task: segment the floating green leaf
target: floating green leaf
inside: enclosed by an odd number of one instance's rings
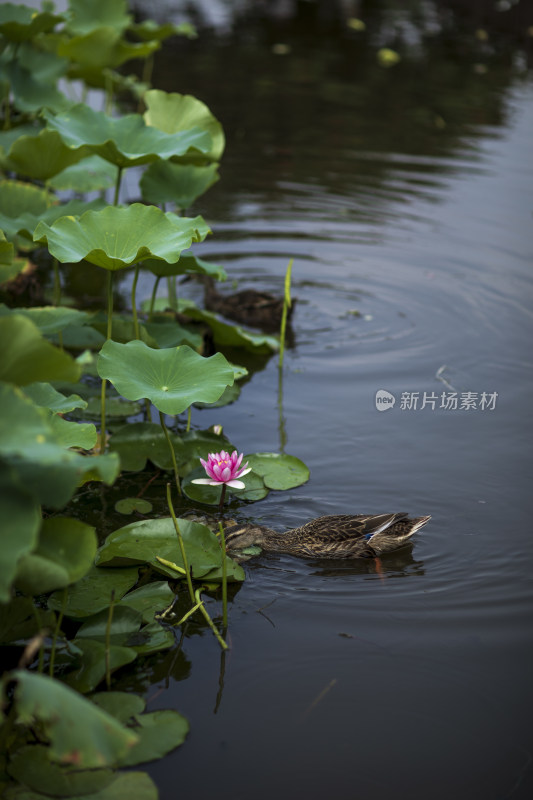
[[[278,490],[287,490],[301,485],[309,479],[309,469],[301,460],[294,456],[275,453],[256,453],[245,456],[243,460],[247,462],[254,472],[262,477],[266,486],[271,489]]]
[[[200,484],[196,484],[192,482],[195,478],[205,478],[205,472],[202,467],[197,467],[184,478],[182,482],[182,489],[185,495],[195,502],[200,502],[209,505],[219,505],[221,494],[221,487]],[[242,500],[255,501],[260,500],[267,496],[269,492],[260,476],[250,473],[243,478],[246,488],[242,490],[238,490],[228,487],[227,492],[238,497]]]
[[[157,559],[157,555],[183,568],[183,563],[174,526],[171,517],[136,522],[122,528],[109,535],[97,554],[95,563],[113,568],[119,565],[149,563],[155,569],[172,578],[178,577],[174,571],[164,566]],[[178,520],[184,543],[189,564],[194,578],[202,578],[214,569],[219,570],[221,577],[222,554],[219,540],[206,526],[184,519]],[[244,579],[244,573],[236,563],[226,557],[228,579],[240,581]]]
[[[66,675],[64,679],[69,686],[84,694],[93,691],[104,679],[106,675],[106,652],[108,652],[109,673],[112,673],[123,666],[129,664],[137,658],[137,652],[131,648],[113,644],[107,650],[106,643],[81,637],[73,640],[74,644],[81,650],[82,654],[79,667]]]
[[[140,655],[148,655],[157,652],[167,650],[175,646],[176,642],[174,632],[166,628],[156,621],[144,626],[140,631],[129,638],[128,642],[128,646],[132,648]]]
[[[83,577],[92,566],[97,547],[97,541],[94,528],[75,519],[55,517],[43,520],[37,546],[19,561],[15,581],[16,587],[28,594],[40,594],[63,588]]]
[[[34,233],[34,240],[47,244],[52,255],[62,262],[77,262],[84,260],[110,270],[116,270],[148,258],[155,258],[170,262],[177,261],[182,251],[190,247],[193,242],[202,241],[210,231],[201,217],[192,218],[178,217],[170,213],[166,214],[156,207],[135,203],[127,208],[109,206],[100,211],[87,211],[78,219],[63,217],[50,226],[41,221]]]
[[[81,370],[71,357],[58,349],[43,339],[36,326],[29,319],[17,314],[0,318],[0,340],[4,349],[3,359],[0,368],[0,380],[20,385],[24,385],[38,381],[61,380],[76,381],[80,374]]]
[[[81,150],[84,155],[97,155],[121,168],[148,163],[160,159],[180,160],[190,152],[201,158],[210,151],[211,139],[208,133],[198,127],[180,128],[179,133],[168,133],[146,124],[138,114],[132,114],[117,118],[111,117],[102,112],[98,112],[83,104],[77,104],[66,111],[55,116],[46,111],[42,112],[49,128],[58,132],[66,145],[73,151]]]
[[[124,645],[130,636],[140,629],[142,621],[142,616],[140,612],[130,607],[117,605],[113,608],[112,623],[110,629],[110,642],[115,645]],[[106,643],[109,615],[109,609],[105,609],[87,619],[79,629],[76,635],[76,639],[89,639],[100,642]]]
[[[151,503],[143,498],[135,497],[128,497],[120,500],[115,503],[115,510],[119,513],[129,515],[136,511],[142,514],[150,513],[153,507]]]
[[[158,581],[156,582],[151,582],[133,591],[126,594],[122,599],[119,607],[125,606],[131,609],[135,609],[141,613],[144,622],[149,623],[153,621],[156,613],[160,612],[170,605],[175,596],[173,592],[166,581]]]
[[[136,716],[144,711],[146,704],[143,698],[129,692],[111,691],[97,693],[91,696],[91,700],[99,707],[125,725],[133,721]]]
[[[186,164],[176,164],[166,161],[158,161],[149,165],[141,177],[140,184],[143,199],[154,204],[173,203],[180,209],[187,209],[219,179],[218,164],[214,163],[206,166],[198,166]]]
[[[109,769],[74,770],[70,767],[62,766],[50,760],[48,747],[37,744],[27,746],[17,750],[10,760],[9,765],[9,774],[23,785],[36,792],[43,792],[54,797],[72,798],[74,796],[92,794],[102,789],[113,781],[116,773]]]
[[[90,794],[77,795],[78,800],[122,800],[126,798],[130,800],[158,800],[159,796],[157,788],[149,776],[143,772],[127,772],[118,774],[112,782],[103,789]],[[50,800],[50,796],[21,787],[21,786],[7,788],[4,795],[5,800]],[[70,795],[68,800],[74,800]]]
[[[211,140],[210,149],[204,153],[212,161],[220,161],[225,145],[225,138],[221,124],[214,116],[203,102],[194,97],[177,93],[167,93],[163,91],[154,89],[145,93],[144,98],[147,110],[143,116],[147,124],[167,133],[178,135],[183,132],[196,127],[208,132]]]
[[[213,402],[219,398],[226,386],[233,384],[234,378],[233,370],[222,354],[218,353],[208,358],[204,358],[185,345],[164,350],[152,350],[140,341],[132,341],[126,344],[107,341],[101,350],[98,362],[98,371],[101,377],[109,380],[121,395],[130,400],[149,399],[162,413],[174,415],[181,413],[196,401]]]
[[[83,618],[91,616],[107,608],[110,604],[113,590],[116,603],[138,580],[138,569],[130,567],[110,570],[93,567],[83,578],[68,588],[65,613],[68,617]],[[56,592],[49,598],[48,607],[54,610],[60,610],[62,606],[63,592]]]
[[[183,743],[189,730],[188,721],[179,713],[171,709],[167,709],[137,716],[136,721],[135,731],[139,739],[138,743],[124,756],[119,760],[118,767],[129,767],[161,758],[168,753]]]
[[[138,740],[133,731],[125,728],[111,716],[60,682],[41,674],[19,670],[11,674],[16,683],[15,696],[18,723],[32,725],[37,722],[42,726],[42,730],[50,741],[50,755],[52,759],[81,768],[99,768],[112,765],[127,753]]]

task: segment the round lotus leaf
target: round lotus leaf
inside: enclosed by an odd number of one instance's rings
[[[275,453],[258,453],[245,456],[243,460],[247,462],[254,472],[262,477],[266,486],[274,490],[287,490],[301,485],[309,479],[309,469],[301,460],[294,456]]]
[[[109,607],[113,590],[116,603],[119,601],[126,592],[138,581],[138,570],[134,567],[129,567],[111,570],[101,569],[93,565],[91,570],[81,579],[68,588],[65,612],[67,616],[75,618],[84,618],[95,614]],[[63,604],[63,592],[55,592],[48,600],[49,609],[60,611]]]
[[[174,647],[176,643],[174,631],[162,626],[159,622],[155,621],[146,625],[134,636],[131,637],[127,645],[134,649],[139,655],[146,655],[167,650]]]
[[[183,743],[189,730],[189,723],[182,715],[171,709],[165,709],[141,715],[136,718],[135,731],[139,739],[138,743],[134,745],[128,754],[119,760],[118,767],[129,767],[161,758]]]
[[[114,691],[98,692],[91,696],[91,700],[99,707],[122,723],[127,724],[135,716],[142,713],[145,709],[146,703],[144,699],[130,692]]]
[[[23,557],[19,562],[15,579],[16,587],[28,594],[41,594],[62,588],[82,578],[92,566],[97,547],[97,540],[94,528],[74,519],[63,517],[53,517],[43,520],[36,548],[29,554]]]
[[[0,317],[0,340],[2,344],[3,354],[0,369],[0,380],[19,385],[24,385],[38,381],[47,381],[58,380],[77,381],[81,372],[80,368],[70,356],[43,339],[38,329],[30,320],[19,314]]]
[[[198,166],[186,164],[176,164],[166,161],[159,161],[151,163],[141,177],[140,186],[143,199],[148,202],[156,204],[173,203],[180,209],[187,209],[204,193],[219,180],[218,167],[216,163],[204,166]]]
[[[112,28],[119,34],[131,24],[131,16],[127,12],[128,5],[127,0],[93,0],[88,4],[86,0],[69,0],[69,15],[67,26],[69,32],[77,34],[84,34],[105,26]]]
[[[178,217],[170,213],[166,214],[156,207],[135,203],[127,208],[108,206],[100,211],[87,211],[78,219],[68,216],[62,217],[50,226],[43,222],[38,225],[34,235],[34,241],[46,243],[51,254],[61,262],[76,263],[83,260],[113,271],[149,258],[161,259],[170,263],[177,261],[182,251],[188,249],[193,242],[202,241],[210,231],[201,217],[192,218]]]
[[[70,798],[76,796],[96,793],[111,783],[115,777],[115,771],[108,769],[76,770],[54,762],[50,759],[49,748],[44,745],[37,744],[23,747],[17,750],[9,762],[9,775],[30,789],[42,793],[46,796]],[[17,795],[23,800],[25,795]]]
[[[84,159],[64,169],[48,181],[48,186],[58,191],[75,191],[85,193],[107,189],[115,185],[117,178],[117,167],[109,162],[96,155],[83,158]]]
[[[71,687],[84,694],[92,691],[99,686],[106,676],[106,654],[108,653],[109,670],[111,673],[124,666],[133,662],[137,657],[137,653],[132,648],[111,644],[108,650],[104,642],[79,637],[71,641],[81,650],[80,667],[64,675],[64,681]]]
[[[173,415],[180,414],[196,401],[213,402],[219,398],[227,386],[233,384],[234,378],[233,370],[223,355],[218,353],[208,358],[199,355],[186,345],[162,350],[153,350],[137,339],[126,344],[107,341],[101,350],[98,362],[98,374],[112,383],[120,394],[129,400],[149,399],[158,410],[165,414]]]
[[[22,4],[2,3],[0,7],[0,33],[10,41],[19,43],[31,39],[40,33],[53,29],[55,25],[65,20],[63,15],[55,15],[47,11],[38,12],[33,8]]]
[[[38,406],[46,408],[57,414],[58,413],[64,414],[74,410],[86,408],[87,402],[76,394],[71,394],[67,397],[52,387],[50,383],[40,382],[35,382],[24,387],[24,394],[28,397]]]
[[[32,725],[37,724],[50,741],[49,752],[51,759],[80,768],[100,768],[114,765],[138,740],[133,731],[126,728],[111,716],[61,682],[45,675],[18,669],[10,675],[17,684],[15,691],[17,722]]]
[[[133,497],[128,497],[120,500],[115,503],[115,510],[119,513],[129,515],[136,511],[142,514],[146,514],[150,512],[153,507],[151,503],[143,498]]]
[[[156,582],[151,582],[139,588],[127,593],[121,600],[120,607],[124,606],[137,611],[141,613],[144,622],[149,623],[154,620],[154,615],[168,607],[173,600],[175,596],[173,592],[170,588],[167,581],[158,581]]]
[[[45,110],[42,114],[47,121],[47,127],[58,132],[66,145],[73,150],[81,149],[84,155],[97,155],[121,168],[150,163],[159,159],[181,159],[190,152],[203,159],[211,147],[211,137],[206,131],[196,127],[182,128],[176,133],[169,133],[147,125],[139,115],[131,114],[118,118],[111,117],[102,112],[95,111],[81,102],[61,114],[53,115]]]
[[[8,158],[19,174],[29,176],[35,179],[46,181],[84,158],[86,154],[83,147],[74,150],[66,145],[57,131],[45,129],[35,135],[25,135],[18,138],[14,143],[9,151]],[[77,191],[81,190],[76,187]]]
[[[211,145],[209,150],[206,154],[210,161],[220,161],[225,145],[225,138],[222,126],[203,102],[192,96],[166,92],[154,89],[146,92],[143,98],[147,108],[144,117],[147,124],[169,134],[178,134],[183,131],[196,127],[208,132],[211,140]]]

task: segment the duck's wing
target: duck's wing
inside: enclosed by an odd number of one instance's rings
[[[375,515],[330,515],[321,517],[311,521],[298,530],[303,534],[311,536],[314,541],[318,540],[330,544],[333,540],[340,543],[352,540],[369,539],[376,534],[385,530],[395,523],[408,517],[407,513],[399,512],[399,513]]]

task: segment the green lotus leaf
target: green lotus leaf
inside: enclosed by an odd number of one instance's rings
[[[91,315],[73,308],[49,306],[32,308],[22,308],[10,309],[3,304],[0,304],[0,318],[4,317],[21,316],[30,320],[38,329],[44,335],[49,335],[63,330],[71,324],[84,324],[91,319]]]
[[[15,698],[18,723],[29,725],[39,724],[43,733],[50,741],[49,755],[53,760],[83,768],[98,768],[114,765],[118,759],[125,755],[138,740],[133,731],[125,728],[111,716],[62,683],[42,674],[21,670],[11,673],[12,679],[16,681]]]
[[[118,67],[130,59],[145,58],[160,48],[160,43],[156,41],[137,43],[130,42],[120,37],[120,33],[110,26],[102,26],[87,33],[74,36],[70,38],[64,36],[58,41],[57,52],[59,56],[67,58],[75,64],[69,70],[70,79],[76,79],[86,74],[86,69],[90,70],[98,82],[97,73],[109,68]],[[75,66],[81,65],[81,73]],[[94,85],[92,79],[89,85]]]
[[[0,603],[0,644],[17,643],[25,645],[29,639],[36,635],[43,628],[54,629],[56,621],[55,613],[39,609],[40,618],[36,618],[34,605],[32,599],[20,595]]]
[[[130,800],[158,800],[159,796],[157,788],[147,773],[143,772],[129,772],[125,773],[114,773],[116,776],[113,781],[102,789],[93,793],[80,795],[79,800],[122,800],[126,798]],[[50,796],[39,792],[32,791],[22,786],[11,786],[5,792],[5,800],[50,800]],[[75,799],[69,795],[69,800]]]
[[[29,112],[38,111],[45,107],[55,112],[63,111],[71,105],[71,101],[54,86],[42,81],[38,72],[34,72],[19,60],[6,64],[4,71],[9,82],[15,105],[20,111]]]
[[[309,469],[301,460],[294,456],[275,453],[257,453],[244,456],[243,460],[247,462],[254,472],[262,477],[266,486],[271,489],[278,490],[287,490],[301,485],[309,479]]]
[[[124,756],[118,760],[118,767],[129,767],[161,758],[183,743],[189,730],[189,723],[182,715],[171,709],[164,709],[136,717],[135,731],[139,739],[138,743]]]
[[[0,230],[0,266],[5,267],[11,267],[13,263],[14,251],[14,247],[12,243],[7,241],[5,236],[2,230]],[[1,272],[0,274],[0,283],[13,277],[10,273],[7,273],[5,278]],[[14,273],[18,275],[18,272]]]
[[[22,135],[14,142],[9,151],[8,156],[10,162],[19,174],[26,175],[39,180],[46,181],[76,163],[85,158],[86,154],[83,148],[73,149],[64,143],[59,133],[55,130],[44,129],[36,135]]]
[[[16,751],[10,759],[9,766],[9,775],[34,792],[43,792],[49,796],[71,798],[75,796],[92,794],[99,791],[110,784],[115,779],[115,771],[108,769],[74,770],[70,767],[62,766],[50,760],[48,747],[38,744],[23,747]]]
[[[116,605],[113,610],[112,623],[109,631],[110,643],[117,645],[124,645],[129,637],[140,629],[142,622],[142,616],[140,612],[131,607]],[[76,635],[77,639],[85,638],[104,643],[106,642],[109,619],[109,608],[104,610],[88,618],[79,629]]]
[[[108,536],[96,555],[96,563],[108,567],[116,567],[122,564],[137,564],[148,563],[159,572],[174,579],[178,578],[176,572],[158,561],[157,556],[174,563],[183,568],[183,562],[174,526],[171,518],[161,518],[136,522],[119,529]],[[177,519],[185,546],[188,561],[194,578],[201,578],[214,570],[219,570],[220,576],[217,580],[221,580],[222,553],[219,540],[206,526],[184,519]],[[228,580],[240,581],[244,579],[244,571],[234,562],[226,556]]]
[[[130,648],[111,643],[108,650],[106,644],[102,642],[80,637],[73,640],[73,644],[81,650],[80,666],[64,676],[65,682],[71,687],[84,694],[95,690],[104,679],[106,675],[106,653],[108,653],[109,672],[112,673],[135,660],[137,656],[137,652]]]
[[[91,154],[98,155],[121,168],[150,163],[158,159],[180,159],[191,150],[196,156],[205,157],[211,146],[211,140],[208,133],[198,127],[183,128],[177,133],[167,133],[154,127],[148,126],[138,114],[130,114],[117,119],[93,110],[84,104],[77,104],[67,111],[55,116],[46,111],[42,112],[49,128],[58,132],[66,145],[74,151],[82,149],[84,155]]]
[[[89,617],[109,607],[111,599],[111,594],[114,590],[115,603],[119,601],[122,597],[138,581],[138,570],[134,567],[121,568],[111,570],[94,567],[80,580],[68,588],[65,614],[76,619]],[[63,592],[56,592],[48,599],[48,605],[50,609],[58,611],[62,609]]]
[[[170,36],[181,35],[191,39],[197,38],[197,33],[195,27],[191,24],[186,22],[178,24],[174,24],[169,22],[160,24],[150,19],[141,22],[129,25],[129,30],[135,37],[144,41],[155,40],[162,41]]]
[[[41,221],[34,234],[34,240],[46,244],[51,254],[61,262],[75,263],[84,260],[113,271],[148,258],[155,258],[170,262],[177,261],[182,251],[190,247],[193,242],[202,241],[210,230],[201,217],[187,218],[164,213],[158,208],[135,203],[127,208],[108,206],[100,211],[86,211],[80,218],[62,217],[51,226]]]
[[[45,190],[24,182],[12,180],[1,180],[0,185],[0,226],[5,232],[6,228],[3,222],[5,218],[15,220],[27,213],[40,217],[54,202],[53,196]]]
[[[95,446],[97,442],[97,433],[94,424],[69,421],[50,411],[49,423],[57,444],[65,448],[80,448],[84,450],[92,450]]]
[[[53,224],[56,220],[63,216],[78,216],[88,210],[98,211],[107,206],[106,202],[99,197],[89,202],[76,199],[70,201],[64,204],[59,204],[48,207],[45,211],[37,215],[26,211],[16,218],[11,218],[5,215],[0,215],[0,223],[4,224],[5,228],[10,238],[19,235],[30,241],[24,243],[27,248],[30,242],[33,244],[33,234],[40,221],[42,221],[49,225]]]
[[[196,127],[208,132],[211,139],[210,149],[204,153],[210,161],[220,161],[225,145],[225,138],[222,126],[203,102],[194,97],[177,93],[167,93],[163,91],[154,89],[145,93],[144,98],[147,110],[143,116],[147,124],[169,134],[178,134],[192,128]]]
[[[139,497],[128,497],[120,500],[115,503],[115,510],[119,513],[126,515],[129,515],[136,511],[142,514],[146,514],[151,512],[153,508],[152,504],[149,501]]]
[[[123,606],[134,609],[142,614],[143,622],[150,623],[154,621],[154,615],[168,607],[173,600],[175,596],[173,592],[166,581],[150,582],[150,583],[126,594],[122,599],[117,609]]]
[[[38,12],[33,8],[22,4],[2,3],[0,7],[0,33],[8,40],[19,43],[34,38],[37,34],[52,30],[56,25],[66,18],[62,15],[56,15],[46,11]]]
[[[24,394],[32,400],[35,405],[46,408],[55,413],[67,413],[77,409],[85,409],[88,403],[76,394],[72,394],[67,397],[58,391],[49,383],[41,382],[36,382],[28,385],[24,387]]]
[[[138,339],[152,348],[158,348],[158,343],[148,332],[144,324],[138,324],[138,337],[137,331],[131,318],[131,315],[127,317],[118,315],[113,315],[112,321],[113,341],[124,343],[131,341],[133,339]],[[105,339],[107,330],[107,314],[103,312],[98,312],[92,316],[91,327],[100,333]]]
[[[107,691],[93,694],[90,699],[99,707],[125,725],[134,720],[131,719],[144,711],[146,704],[145,700],[141,697],[130,692],[116,691]]]
[[[279,342],[275,337],[264,334],[256,334],[246,330],[237,325],[234,325],[221,321],[215,313],[199,309],[193,301],[186,299],[179,299],[179,311],[191,319],[205,322],[211,329],[215,343],[221,347],[242,347],[256,354],[266,354],[271,353],[279,349]]]
[[[112,484],[119,471],[119,460],[116,454],[87,457],[66,449],[58,443],[49,419],[49,412],[36,406],[19,390],[7,384],[0,384],[0,455],[4,464],[10,468],[14,480],[31,494],[35,502],[56,508],[66,504],[78,486],[86,479],[100,479]]]
[[[40,506],[25,489],[21,487],[11,474],[4,467],[0,471],[0,513],[2,517],[2,546],[0,550],[0,603],[7,603],[11,597],[11,585],[14,579],[20,560],[30,553],[37,544],[40,524]]]
[[[162,626],[159,622],[155,621],[141,628],[139,632],[128,639],[128,646],[134,649],[138,654],[143,656],[173,648],[176,643],[175,635],[173,631]]]
[[[117,167],[109,162],[96,155],[85,158],[71,165],[48,180],[48,186],[58,191],[72,190],[83,193],[104,190],[115,185],[117,178]]]
[[[156,344],[158,348],[162,349],[174,347],[185,344],[189,346],[198,352],[202,352],[203,346],[203,336],[195,330],[192,325],[182,325],[169,316],[163,315],[153,316],[152,322],[144,322],[143,327],[148,335]],[[166,262],[156,262],[161,264]]]
[[[115,420],[127,419],[140,413],[141,409],[141,404],[125,401],[120,398],[112,396],[108,396],[106,402],[106,416]],[[86,409],[81,412],[80,417],[92,419],[101,419],[101,401],[99,396],[89,397]]]
[[[94,528],[77,520],[64,517],[54,517],[43,520],[36,548],[22,558],[19,562],[14,584],[25,593],[36,595],[63,588],[83,577],[92,566],[97,547],[97,540]]]
[[[108,379],[122,396],[129,400],[149,399],[162,413],[173,415],[180,414],[196,401],[213,402],[218,399],[226,387],[233,384],[234,378],[233,370],[223,355],[218,353],[208,358],[204,358],[185,345],[164,350],[153,350],[137,339],[123,345],[109,340],[103,345],[98,361],[98,370],[100,377]]]
[[[123,426],[111,437],[110,450],[119,454],[122,470],[137,471],[144,469],[148,459],[157,467],[168,470],[173,467],[166,439],[160,425],[154,423],[138,422]],[[200,457],[206,459],[209,452],[217,452],[221,449],[231,450],[235,449],[226,437],[217,435],[209,431],[191,431],[180,436],[169,432],[180,473],[184,476],[192,468],[196,468]]]
[[[0,366],[0,380],[20,385],[24,385],[38,381],[64,380],[77,381],[81,373],[81,369],[70,356],[43,339],[39,331],[32,321],[19,314],[14,314],[7,316],[0,317],[0,339],[3,349],[3,356]]]
[[[69,0],[69,15],[67,23],[67,27],[70,32],[76,34],[82,34],[90,32],[102,26],[109,26],[119,33],[125,30],[131,23],[131,17],[127,12],[127,0],[91,0],[89,5],[86,0]]]
[[[141,177],[140,186],[143,199],[147,202],[156,204],[173,203],[180,209],[187,209],[219,179],[218,164],[214,163],[204,166],[197,166],[190,164],[176,164],[166,161],[158,161],[150,164]]]
[[[217,265],[208,262],[195,256],[189,252],[183,252],[180,256],[179,260],[173,263],[169,263],[153,259],[148,259],[144,262],[144,266],[150,270],[155,275],[159,277],[166,277],[185,274],[194,274],[207,275],[218,280],[226,280],[227,275],[224,269]]]

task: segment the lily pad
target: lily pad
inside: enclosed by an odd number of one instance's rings
[[[58,191],[75,191],[83,193],[108,189],[116,184],[117,176],[117,166],[95,155],[77,162],[59,172],[52,178],[48,180],[48,186]]]
[[[118,774],[112,782],[104,788],[89,795],[78,796],[80,800],[122,800],[126,797],[130,800],[158,800],[159,796],[157,788],[147,773],[141,772],[127,772]],[[8,787],[5,792],[5,800],[49,800],[49,796],[21,787]]]
[[[97,29],[102,26],[109,26],[119,33],[125,30],[131,24],[131,17],[127,12],[127,0],[92,0],[89,6],[85,0],[69,0],[69,15],[67,27],[70,32],[76,34],[85,34]]]
[[[137,716],[136,721],[135,731],[139,739],[138,743],[124,756],[118,762],[119,767],[129,767],[161,758],[183,743],[189,730],[189,723],[182,715],[171,709],[165,709]]]
[[[133,721],[133,718],[144,711],[146,704],[145,700],[141,697],[130,692],[114,691],[98,692],[91,696],[91,700],[99,707],[125,725]]]
[[[186,496],[196,502],[200,502],[209,505],[219,505],[221,494],[221,488],[213,486],[200,484],[196,484],[192,482],[195,478],[205,478],[205,471],[201,468],[197,468],[186,476],[182,482],[182,489]],[[241,490],[237,490],[230,487],[227,490],[230,495],[234,495],[240,499],[252,502],[262,499],[267,496],[269,492],[260,476],[250,473],[244,477],[245,489]]]
[[[9,767],[9,775],[22,784],[32,790],[56,797],[71,798],[75,796],[91,794],[99,791],[112,782],[115,777],[114,771],[110,769],[73,770],[72,767],[65,767],[51,761],[49,755],[49,748],[43,745],[30,745],[20,749],[10,758]]]
[[[309,469],[301,460],[294,456],[275,453],[258,453],[248,455],[244,458],[255,473],[262,477],[266,486],[271,489],[278,490],[287,490],[301,485],[309,479]]]
[[[158,161],[150,164],[141,177],[140,186],[143,199],[147,202],[156,204],[173,203],[180,209],[187,209],[203,194],[220,179],[218,172],[218,164],[214,163],[204,166],[198,166],[186,164],[176,164],[166,161]]]
[[[211,147],[211,137],[206,131],[192,125],[187,128],[181,127],[178,133],[168,133],[146,124],[138,114],[131,114],[118,118],[111,117],[102,112],[95,111],[81,102],[67,111],[55,116],[46,111],[42,112],[49,129],[59,132],[64,143],[73,151],[81,150],[84,155],[97,155],[121,168],[144,164],[160,159],[180,160],[191,151],[198,157],[205,157]],[[74,47],[74,42],[68,45]]]
[[[24,135],[19,137],[12,146],[8,154],[9,160],[19,174],[28,176],[43,181],[48,180],[85,157],[86,153],[83,148],[74,150],[66,145],[58,132],[54,130],[44,129],[36,135]]]
[[[13,643],[26,644],[28,640],[37,634],[42,627],[52,629],[54,628],[56,619],[55,614],[51,611],[40,609],[40,615],[39,622],[37,622],[33,601],[29,597],[18,596],[0,601],[0,644]]]
[[[75,324],[85,324],[91,318],[89,313],[66,307],[47,306],[32,308],[22,308],[10,309],[3,304],[0,304],[0,318],[6,316],[20,315],[32,321],[43,335],[49,335],[63,330],[70,325]]]
[[[0,341],[2,342],[3,356],[0,368],[0,380],[19,385],[24,385],[38,381],[64,380],[76,382],[82,372],[71,356],[55,347],[44,339],[35,325],[23,315],[15,314],[7,316],[0,317]]]
[[[174,647],[176,643],[174,631],[163,626],[157,621],[144,626],[140,631],[129,638],[128,642],[128,646],[132,648],[140,655],[149,655],[153,653],[167,650]]]
[[[82,619],[93,615],[109,607],[113,590],[116,603],[138,581],[138,570],[133,567],[124,567],[111,570],[103,569],[93,566],[87,574],[68,589],[65,613],[68,617]],[[48,599],[48,607],[53,610],[61,610],[63,602],[63,592],[56,592]]]
[[[198,352],[203,348],[203,336],[194,330],[192,325],[183,326],[176,321],[165,316],[158,315],[150,322],[146,322],[142,325],[151,339],[155,341],[159,349],[164,349],[186,344]]]
[[[127,606],[116,605],[113,610],[112,621],[110,629],[110,643],[116,645],[125,645],[129,637],[140,629],[142,622],[142,616],[140,612]],[[106,642],[109,616],[109,609],[105,609],[86,620],[79,629],[76,635],[76,639],[89,639],[104,643]]]
[[[102,348],[98,362],[98,371],[101,377],[109,380],[121,395],[130,400],[149,399],[162,413],[173,415],[180,414],[196,401],[213,402],[218,399],[226,387],[234,382],[233,370],[223,355],[218,353],[208,358],[204,358],[185,345],[164,350],[154,350],[137,340],[124,344],[119,344],[110,340]]]
[[[94,528],[75,519],[55,517],[43,520],[36,548],[19,561],[15,578],[16,587],[28,594],[40,594],[63,588],[83,577],[92,566],[97,547],[97,540]]]
[[[42,725],[42,731],[50,739],[50,757],[62,763],[74,765],[79,768],[98,768],[114,765],[118,759],[125,755],[138,740],[133,731],[125,728],[111,716],[62,683],[45,675],[19,670],[12,673],[12,678],[16,681],[15,698],[18,723],[34,725],[36,721]]]
[[[94,691],[106,677],[106,653],[108,653],[109,672],[112,673],[135,660],[137,656],[136,651],[127,647],[111,644],[108,651],[105,643],[85,638],[76,638],[72,642],[81,650],[82,654],[79,667],[64,676],[65,682],[74,689],[84,694]]]
[[[236,347],[242,347],[256,354],[268,354],[279,350],[279,342],[275,337],[264,334],[255,334],[240,327],[221,321],[215,313],[199,309],[193,301],[186,299],[179,299],[179,311],[191,319],[205,322],[212,331],[213,338],[217,346]]]
[[[178,577],[175,571],[165,566],[157,560],[157,556],[174,563],[183,568],[183,562],[174,526],[171,518],[162,518],[132,523],[110,534],[96,555],[96,563],[103,566],[113,567],[124,565],[148,563],[156,570],[174,579]],[[206,526],[180,518],[178,522],[183,539],[189,564],[194,578],[201,578],[215,569],[221,569],[222,561],[222,553],[219,540]],[[228,580],[244,580],[244,573],[236,563],[226,557]]]
[[[119,607],[125,606],[141,613],[143,621],[147,623],[153,622],[155,614],[163,610],[170,605],[175,596],[173,592],[166,581],[158,581],[156,582],[151,582],[133,591],[127,593],[122,599]]]
[[[143,116],[147,124],[167,133],[177,135],[192,128],[197,128],[208,132],[211,142],[209,150],[203,152],[212,161],[219,161],[223,153],[225,145],[225,138],[222,126],[203,102],[194,97],[177,93],[167,93],[161,90],[154,89],[145,93],[144,98],[147,110]]]
[[[175,263],[183,250],[189,248],[193,242],[202,241],[210,231],[201,217],[187,218],[165,213],[155,207],[135,203],[127,208],[109,206],[100,211],[87,211],[78,219],[63,217],[50,226],[41,221],[34,233],[34,241],[46,243],[51,254],[61,262],[75,263],[84,260],[113,271],[149,258],[156,258]]]
[[[164,262],[160,260],[147,259],[144,264],[153,274],[159,277],[167,277],[186,274],[192,274],[207,275],[221,281],[226,280],[227,275],[224,269],[218,265],[212,264],[195,256],[191,253],[187,252],[182,252],[178,261],[171,263]]]
[[[143,498],[135,497],[128,497],[120,500],[115,503],[115,510],[119,513],[129,515],[136,511],[142,514],[150,513],[153,507],[151,503]]]
[[[67,413],[77,409],[85,409],[88,403],[76,394],[71,394],[67,397],[56,390],[50,383],[44,382],[37,382],[24,386],[24,394],[28,397],[38,406],[46,408],[50,410],[54,413]]]

